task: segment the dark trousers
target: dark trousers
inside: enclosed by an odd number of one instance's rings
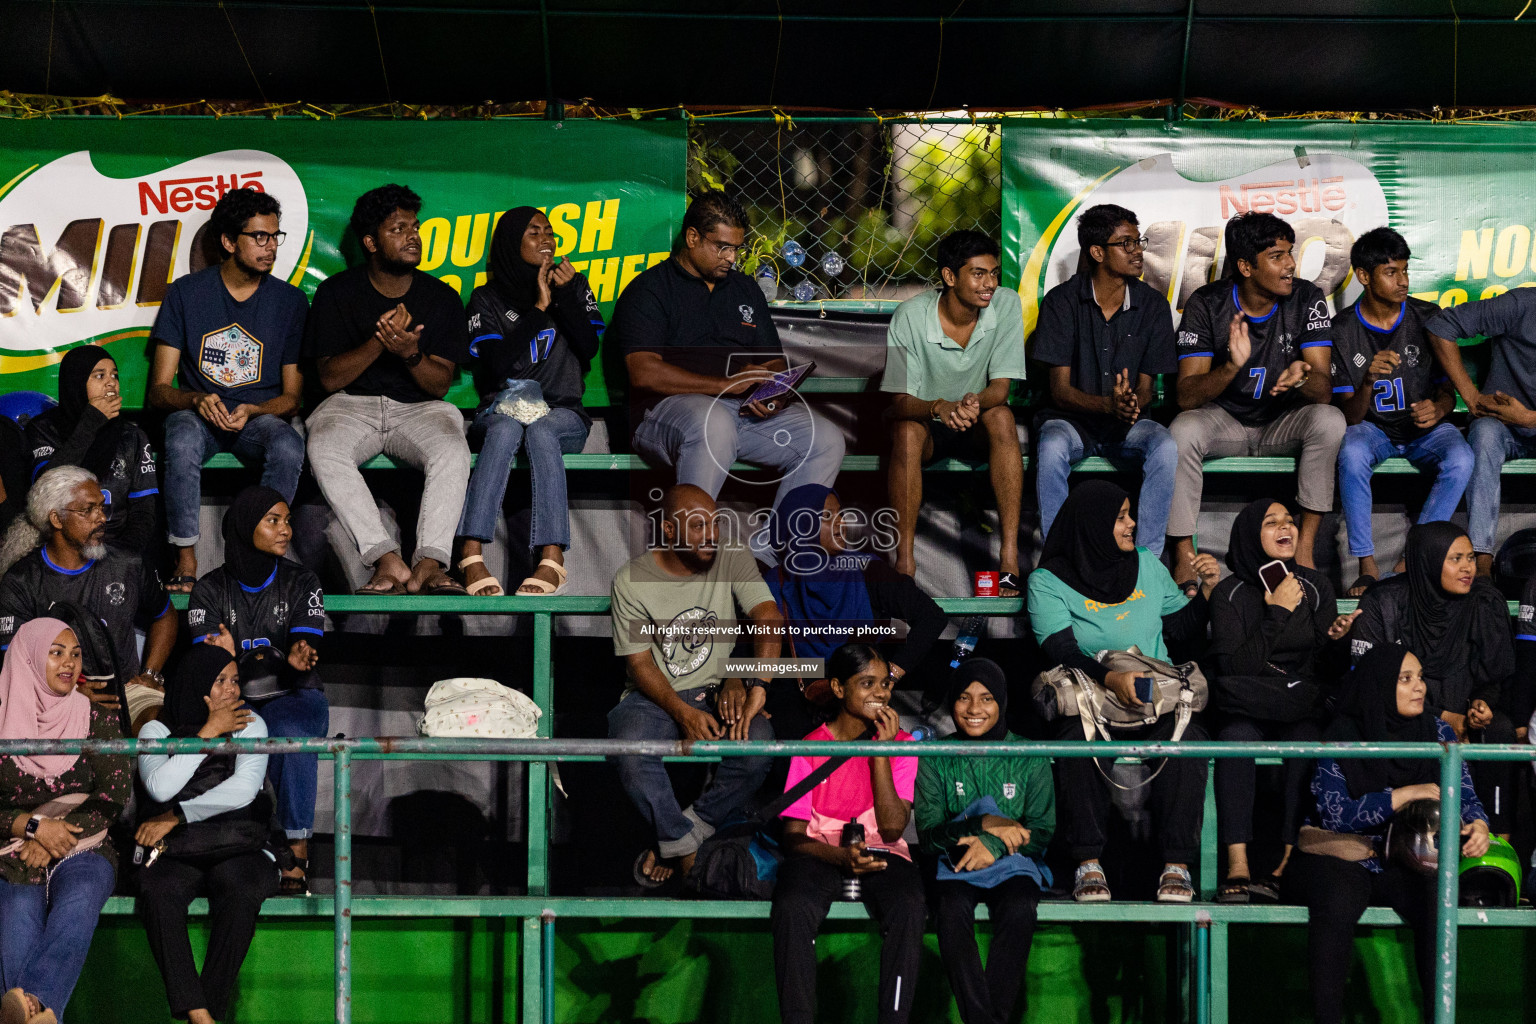
[[[1345,986],[1351,966],[1354,929],[1369,904],[1391,906],[1413,930],[1416,965],[1424,998],[1421,1008],[1428,1020],[1429,993],[1434,992],[1436,955],[1435,939],[1436,877],[1416,875],[1389,863],[1381,873],[1372,873],[1360,864],[1329,856],[1295,852],[1283,880],[1289,902],[1303,903],[1309,908],[1308,949],[1315,1021],[1319,1024],[1335,1024],[1343,1020]]]
[[[845,875],[832,865],[808,855],[790,856],[780,867],[773,897],[771,915],[776,979],[781,1019],[786,1024],[812,1024],[816,1003],[816,963],[815,938],[832,902],[839,897]],[[864,903],[879,926],[882,942],[877,1019],[882,1024],[907,1024],[913,1006],[926,911],[921,876],[912,862],[890,854],[886,870],[860,875]]]
[[[938,881],[935,886],[937,897],[937,933],[942,960],[964,1024],[1004,1024],[1011,1021],[1026,972],[1042,892],[1032,879],[1017,875],[992,888],[982,888],[963,881]],[[975,933],[975,908],[980,901],[988,906],[992,928],[992,940],[987,964],[984,972]]]
[[[140,905],[149,944],[163,978],[173,1017],[184,1018],[194,1009],[205,1009],[217,1020],[226,1019],[235,980],[253,936],[258,913],[265,898],[277,893],[279,872],[273,860],[260,850],[218,860],[163,857],[140,874]],[[201,975],[196,968],[188,934],[187,913],[190,902],[200,893],[208,895],[210,910],[210,937]]]
[[[1490,831],[1496,834],[1510,834],[1516,827],[1517,774],[1525,769],[1523,764],[1515,762],[1471,762],[1471,771],[1475,790],[1489,817]],[[1492,723],[1485,729],[1470,734],[1476,742],[1495,744],[1509,744],[1517,742],[1514,730],[1515,726],[1509,716],[1501,712],[1495,712]]]
[[[1164,862],[1189,864],[1196,860],[1199,850],[1209,763],[1204,758],[1169,758],[1150,785],[1150,807]],[[1109,772],[1113,762],[1083,757],[1057,758],[1059,828],[1074,863],[1100,858],[1106,839],[1106,823],[1112,805],[1107,782],[1096,763]],[[1170,739],[1176,724],[1175,715],[1167,713],[1151,726],[1112,732],[1116,741],[1153,741]],[[1082,726],[1079,717],[1064,717],[1058,721],[1057,739],[1083,740]],[[1191,722],[1182,737],[1194,742],[1209,738],[1198,722]],[[1158,770],[1155,762],[1148,767]]]
[[[1251,843],[1253,839],[1253,814],[1256,784],[1256,762],[1252,759],[1216,758],[1215,791],[1217,801],[1219,842],[1223,845]],[[1225,715],[1216,737],[1223,742],[1279,741],[1286,742],[1305,742],[1321,739],[1321,731],[1311,719],[1288,723],[1258,720],[1238,715]],[[1314,760],[1293,758],[1284,760],[1282,842],[1287,845],[1295,845],[1306,802],[1307,788],[1315,767]]]

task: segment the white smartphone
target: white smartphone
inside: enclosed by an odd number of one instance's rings
[[[1259,575],[1267,593],[1273,593],[1289,574],[1283,561],[1277,559],[1271,561],[1260,567]]]

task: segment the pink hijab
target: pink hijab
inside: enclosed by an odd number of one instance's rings
[[[90,701],[77,689],[62,697],[51,689],[46,678],[49,647],[60,633],[70,628],[64,621],[47,617],[31,619],[15,634],[0,672],[0,739],[53,740],[86,738],[89,733]],[[18,767],[28,775],[52,780],[70,769],[79,758],[76,754],[12,755]]]

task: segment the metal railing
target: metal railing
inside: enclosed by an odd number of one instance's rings
[[[352,959],[351,767],[354,760],[446,758],[529,762],[530,784],[528,895],[547,896],[547,834],[544,829],[548,788],[533,781],[535,771],[546,778],[549,761],[597,760],[619,755],[659,756],[688,761],[735,756],[890,756],[891,744],[871,741],[688,741],[580,739],[445,739],[402,737],[384,738],[224,740],[120,740],[0,741],[0,755],[75,753],[125,754],[154,753],[309,753],[334,758],[335,844],[334,951],[335,1021],[350,1024]],[[1351,744],[1193,741],[1176,743],[1078,742],[1032,743],[1025,748],[1030,755],[1054,757],[1265,757],[1438,758],[1442,807],[1439,849],[1460,850],[1462,762],[1536,759],[1536,747],[1373,743]],[[554,1024],[553,933],[556,911],[547,907],[522,917],[522,1019]],[[1433,999],[1435,1024],[1454,1022],[1457,986],[1458,856],[1439,857],[1436,918],[1437,978]],[[1212,956],[1210,909],[1195,903],[1173,915],[1193,929],[1191,968],[1194,1021],[1204,1024],[1212,1019],[1213,958],[1225,972],[1225,955]],[[904,745],[902,756],[933,757],[1020,756],[1019,744],[949,741]]]

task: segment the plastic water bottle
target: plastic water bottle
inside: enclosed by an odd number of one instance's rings
[[[808,281],[803,281],[794,286],[792,293],[795,300],[803,302],[809,302],[815,298],[816,290],[814,285]]]
[[[768,301],[773,301],[778,297],[779,283],[773,267],[765,263],[759,268],[754,276],[757,283]]]
[[[822,258],[821,267],[824,273],[830,277],[835,277],[841,274],[845,268],[846,262],[842,256],[835,252],[829,252]]]
[[[799,268],[805,263],[807,256],[805,249],[797,241],[789,240],[782,246],[780,256],[791,268]]]
[[[966,618],[962,623],[952,649],[951,669],[957,669],[959,665],[973,654],[977,646],[985,621],[984,616],[977,615]]]

